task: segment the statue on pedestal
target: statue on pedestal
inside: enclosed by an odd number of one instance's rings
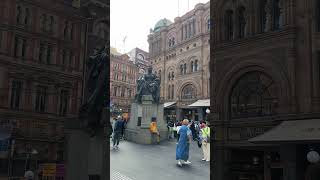
[[[98,129],[103,129],[105,122],[102,122],[102,115],[103,109],[107,103],[108,97],[109,96],[107,86],[108,88],[108,80],[109,76],[108,69],[107,58],[109,58],[109,55],[107,55],[107,46],[99,47],[94,49],[94,53],[89,58],[86,64],[86,70],[84,94],[84,102],[80,108],[79,115],[79,119],[81,122],[83,128],[85,128],[93,137]],[[110,123],[108,120],[106,123]]]
[[[141,103],[142,96],[145,95],[152,95],[154,104],[155,103],[159,103],[160,99],[160,80],[152,71],[152,67],[149,67],[147,73],[143,74],[137,81],[137,92],[135,96],[135,100],[137,103]]]

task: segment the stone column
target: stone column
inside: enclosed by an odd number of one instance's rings
[[[213,147],[210,154],[212,155],[210,164],[212,169],[213,169],[213,177],[211,177],[212,179],[219,180],[227,180],[227,177],[225,177],[227,171],[226,170],[226,161],[225,157],[227,152],[226,148],[218,142],[219,143],[214,142],[212,147]]]
[[[110,177],[106,175],[110,173],[107,172],[109,168],[108,169],[106,165],[108,161],[107,157],[109,154],[109,150],[108,150],[106,141],[104,138],[104,133],[102,129],[97,133],[97,136],[90,138],[89,142],[88,161],[88,173],[89,179],[99,177],[99,180],[106,180]]]
[[[179,121],[180,121],[182,117],[181,116],[181,108],[177,107],[176,108],[176,120]]]
[[[0,67],[0,82],[3,82],[1,83],[0,84],[0,106],[7,106],[8,102],[8,97],[9,89],[6,88],[10,87],[8,83],[10,81],[7,78],[7,72],[6,68]]]
[[[67,146],[66,148],[67,152],[66,159],[66,180],[89,180],[88,173],[88,162],[89,138],[88,134],[85,133],[81,130],[73,129],[67,131]]]
[[[267,0],[265,7],[266,15],[266,27],[265,32],[267,32],[271,30],[272,28],[272,2],[271,0]]]
[[[297,170],[296,165],[296,153],[297,149],[296,145],[281,145],[280,148],[280,158],[283,163],[283,174],[284,180],[296,180],[296,174]]]
[[[198,110],[198,114],[199,116],[198,115],[199,121],[204,120],[203,111],[202,107],[201,107],[196,110]]]

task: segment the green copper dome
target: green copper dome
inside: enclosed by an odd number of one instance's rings
[[[156,24],[154,28],[154,32],[158,32],[162,27],[170,26],[169,25],[173,23],[169,20],[165,18],[160,20],[156,23]]]

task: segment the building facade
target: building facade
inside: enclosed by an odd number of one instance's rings
[[[175,18],[173,23],[165,18],[159,21],[151,32],[148,37],[150,62],[154,70],[161,80],[161,88],[160,95],[163,101],[173,105],[174,109],[172,111],[168,112],[173,119],[180,120],[184,117],[195,120],[202,120],[204,115],[203,108],[194,109],[190,109],[189,105],[200,99],[209,99],[209,77],[210,79],[209,67],[210,53],[209,44],[210,32],[209,34],[210,18],[210,4],[209,2],[205,4],[197,4],[194,9],[182,16]]]
[[[138,77],[139,77],[148,71],[147,70],[148,66],[150,66],[149,57],[148,53],[143,50],[139,48],[135,48],[128,53],[130,60],[134,62],[138,69]]]
[[[136,82],[138,75],[138,69],[134,62],[130,60],[129,56],[125,54],[120,54],[113,50],[110,57],[110,99],[112,112],[114,112],[113,115],[119,115],[123,116],[126,120],[130,117],[128,113],[130,112],[131,104],[136,92]]]
[[[0,150],[0,176],[9,172],[9,176],[23,176],[25,169],[29,168],[35,170],[37,165],[48,162],[57,163],[63,163],[64,157],[64,138],[63,123],[65,118],[76,116],[81,103],[84,55],[85,49],[85,34],[86,28],[84,19],[81,15],[76,3],[72,1],[32,0],[34,1],[4,0],[0,4],[0,121],[0,128],[7,127],[8,136],[2,136],[1,145],[7,140],[7,148]]]
[[[319,165],[310,163],[309,156],[310,151],[319,151],[319,138],[318,133],[320,117],[320,93],[319,89],[320,81],[320,46],[319,42],[320,22],[320,3],[314,0],[214,0],[211,3],[211,17],[212,21],[211,38],[211,57],[210,67],[211,79],[211,106],[212,112],[210,116],[212,126],[215,131],[215,137],[212,148],[213,160],[212,165],[213,171],[212,178],[216,180],[236,180],[245,179],[256,180],[260,179],[269,180],[277,179],[286,180],[320,179],[314,176],[319,170]]]

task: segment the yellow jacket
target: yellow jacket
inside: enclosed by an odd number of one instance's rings
[[[150,125],[150,132],[155,133],[159,132],[158,131],[157,128],[157,123],[155,122],[151,122]]]

